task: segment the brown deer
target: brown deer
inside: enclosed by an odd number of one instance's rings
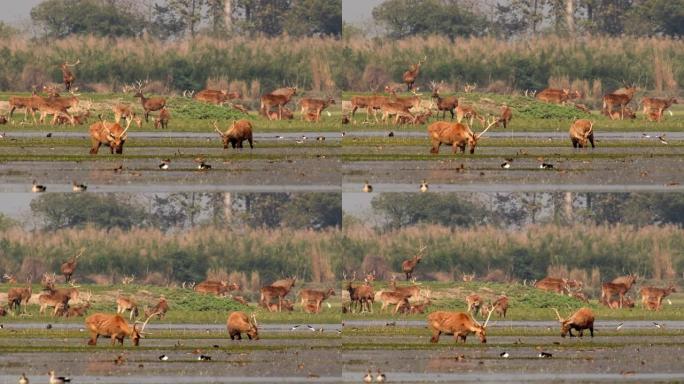
[[[399,123],[400,119],[404,119],[409,122],[414,123],[417,117],[409,112],[409,108],[404,105],[403,104],[391,101],[387,101],[380,106],[382,113],[382,119],[383,123],[387,123],[390,116],[395,116],[394,123],[392,124],[396,125]]]
[[[160,127],[164,129],[168,128],[168,122],[170,121],[171,115],[169,111],[166,107],[163,107],[160,111],[160,112],[157,118],[155,119],[154,124],[155,129],[159,129]]]
[[[292,97],[296,95],[297,89],[296,87],[289,87],[285,88],[279,89],[271,93],[267,94],[261,96],[261,100],[260,111],[270,119],[268,120],[273,120],[270,115],[271,108],[276,107],[278,108],[278,119],[281,120],[283,119],[283,109],[285,105],[289,103]]]
[[[641,288],[639,292],[642,298],[642,303],[645,308],[650,307],[647,305],[649,301],[656,302],[654,309],[658,311],[661,307],[663,299],[676,291],[675,285],[670,284],[667,288],[661,288],[645,286]]]
[[[462,273],[462,281],[465,282],[471,282],[475,280],[476,273],[468,274]]]
[[[662,117],[662,115],[656,110],[650,110],[646,115],[646,119],[651,122],[660,122]]]
[[[288,312],[290,312],[294,311],[294,303],[288,299],[284,299],[280,305],[281,305],[281,310]],[[278,312],[279,310],[279,304],[277,303],[262,303],[262,307],[264,307],[271,312]]]
[[[562,104],[566,102],[570,97],[570,91],[567,89],[559,89],[547,88],[537,93],[535,97],[540,101],[548,103]]]
[[[585,119],[579,119],[574,121],[569,130],[569,135],[574,149],[575,148],[588,148],[587,142],[591,143],[592,148],[595,148],[594,140],[593,123],[592,121]]]
[[[322,302],[330,297],[335,295],[335,290],[332,288],[330,288],[326,291],[321,291],[310,289],[303,289],[299,291],[298,295],[301,299],[301,305],[304,307],[306,304],[311,302],[315,304],[315,309],[314,313],[320,312]]]
[[[75,306],[71,306],[63,313],[67,317],[82,317],[86,315],[91,306],[92,292],[89,291],[83,295],[82,304]]]
[[[403,73],[402,77],[403,81],[407,86],[407,91],[411,91],[418,76],[420,72],[421,65],[428,59],[426,55],[424,58],[418,61],[418,63],[410,65],[409,69]]]
[[[579,337],[583,337],[583,333],[585,329],[589,329],[591,337],[594,338],[594,325],[595,317],[591,309],[584,307],[578,310],[572,315],[566,319],[562,318],[557,309],[552,308],[556,314],[561,325],[561,337],[565,337],[569,334],[570,338],[575,336],[571,333],[573,329],[579,332]]]
[[[112,346],[118,341],[122,347],[125,337],[131,338],[133,345],[138,347],[140,339],[144,337],[144,331],[145,327],[149,321],[155,314],[153,314],[147,318],[140,329],[137,328],[138,322],[135,322],[132,327],[122,316],[116,314],[111,314],[95,313],[85,319],[85,325],[91,335],[87,345],[96,346],[99,336],[110,337]]]
[[[30,277],[27,279],[27,283],[25,287],[18,287],[10,288],[7,295],[8,303],[8,310],[12,312],[15,316],[18,308],[20,310],[23,305],[23,312],[26,313],[28,303],[31,298],[32,294],[31,278]]]
[[[473,333],[477,335],[482,343],[486,343],[486,329],[491,312],[483,325],[478,322],[468,313],[456,312],[437,311],[430,314],[427,318],[428,327],[432,333],[431,342],[438,343],[440,335],[443,333],[447,335],[453,335],[456,342],[460,339],[465,343],[468,335]]]
[[[615,111],[609,112],[606,110],[602,110],[602,114],[606,115],[607,116],[612,120],[617,120],[621,119],[622,115],[623,114],[619,111]],[[633,120],[636,119],[636,113],[629,107],[625,107],[624,112],[624,116],[628,118]]]
[[[65,282],[68,283],[71,281],[71,278],[76,269],[79,257],[84,253],[85,249],[81,249],[78,254],[72,257],[68,260],[62,264],[60,270],[65,279]]]
[[[223,148],[227,150],[229,143],[233,149],[237,148],[242,149],[244,140],[248,141],[251,149],[253,149],[253,134],[251,122],[247,120],[237,120],[232,123],[225,133],[220,130],[216,121],[213,124],[215,129],[219,134],[223,142]]]
[[[355,307],[361,307],[361,314],[365,310],[373,313],[373,305],[375,293],[369,281],[366,279],[363,285],[353,286],[356,274],[351,280],[347,280],[346,273],[343,278],[346,282],[345,288],[349,293],[351,302],[350,309],[353,313]]]
[[[621,119],[624,119],[625,108],[631,101],[637,91],[636,86],[632,86],[625,89],[624,93],[613,93],[604,95],[603,100],[603,109],[607,111],[611,115],[614,106],[619,106],[621,111]]]
[[[411,258],[402,262],[402,270],[406,276],[406,280],[411,280],[413,272],[417,265],[422,259],[423,253],[427,248],[427,246],[423,246],[421,242],[421,244],[418,253]]]
[[[127,138],[127,132],[131,124],[131,120],[128,120],[125,130],[117,123],[107,123],[100,114],[99,117],[100,121],[91,125],[89,129],[90,133],[92,146],[90,150],[90,155],[96,155],[98,152],[101,145],[103,144],[109,147],[111,154],[122,154],[123,150],[123,146]]]
[[[534,287],[541,290],[563,294],[568,294],[569,291],[567,285],[567,281],[566,279],[550,277],[546,277],[534,283]]]
[[[452,146],[452,153],[456,153],[459,148],[464,154],[467,144],[470,148],[470,153],[473,154],[479,140],[490,128],[496,124],[497,119],[493,119],[483,131],[476,135],[467,125],[459,123],[452,123],[440,121],[430,124],[427,129],[431,144],[431,148],[430,153],[438,155],[440,146],[444,144]]]
[[[66,61],[60,65],[63,77],[63,81],[65,86],[66,91],[70,91],[74,82],[75,82],[76,78],[70,67],[74,67],[80,63],[80,59],[79,59],[71,65]]]
[[[288,295],[291,290],[294,286],[297,277],[292,277],[294,278],[281,279],[268,286],[262,287],[260,291],[261,292],[260,301],[261,304],[270,309],[270,303],[272,298],[278,298],[278,312],[282,311],[283,301],[284,297]]]
[[[3,275],[3,279],[7,281],[8,284],[16,284],[17,282],[17,280],[15,276],[11,274],[6,273]]]
[[[415,298],[419,297],[421,289],[415,278],[411,278],[412,285],[408,286],[397,286],[397,280],[394,274],[390,280],[389,286],[392,290],[403,293],[403,294],[408,295]]]
[[[68,310],[68,304],[70,300],[78,298],[78,290],[60,289],[56,289],[52,288],[42,292],[38,297],[38,299],[40,306],[39,314],[44,314],[46,309],[49,307],[54,307],[53,316],[56,316],[60,310]]]
[[[227,319],[227,331],[232,341],[235,339],[241,340],[242,338],[241,334],[246,333],[249,340],[259,340],[258,327],[256,317],[254,313],[249,317],[242,311],[231,312]]]
[[[315,118],[315,121],[319,121],[322,111],[331,105],[335,104],[335,100],[331,96],[326,100],[317,99],[309,98],[305,98],[301,99],[299,103],[301,108],[302,119],[305,119],[310,112],[314,114]]]
[[[126,311],[130,311],[129,316],[129,320],[133,320],[133,318],[137,318],[139,314],[138,306],[136,302],[133,298],[120,295],[122,294],[119,292],[116,299],[117,308],[116,313],[119,314],[124,315]]]
[[[475,109],[471,106],[464,105],[461,102],[456,108],[456,118],[458,123],[461,123],[464,118],[469,120],[469,126],[473,126],[473,121],[476,119],[482,123],[484,128],[485,121],[484,117],[480,116]],[[498,125],[498,119],[497,122]]]
[[[235,291],[240,289],[239,285],[235,283],[230,283],[230,284],[226,281],[221,281],[207,280],[200,283],[196,284],[193,288],[195,292],[205,294],[213,294],[217,296],[225,296],[226,293],[230,291]]]
[[[498,122],[503,124],[504,129],[506,129],[510,123],[510,122],[512,118],[512,112],[511,108],[504,104],[501,108],[501,113]]]
[[[352,110],[351,113],[351,118],[353,121],[355,113],[358,108],[362,108],[366,109],[366,121],[369,121],[370,113],[373,112],[376,124],[377,122],[377,118],[375,114],[375,110],[380,108],[381,105],[389,101],[389,99],[387,96],[374,94],[370,96],[353,96],[351,99]],[[378,90],[374,89],[374,93]]]
[[[477,89],[477,83],[469,84],[471,83],[466,83],[464,86],[464,92],[467,93],[471,93],[475,90]]]
[[[150,308],[145,308],[144,312],[145,316],[149,316],[155,314],[160,321],[165,316],[169,309],[168,303],[164,295],[161,295],[156,305]]]
[[[483,304],[482,300],[480,296],[474,293],[467,296],[466,295],[467,312],[473,314],[473,315],[480,311],[481,308]]]
[[[421,104],[421,97],[423,95],[416,92],[420,89],[416,87],[416,90],[411,90],[412,96],[406,97],[400,97],[396,95],[396,89],[389,86],[385,90],[389,92],[390,96],[387,101],[391,102],[396,103],[404,107],[407,111],[413,108],[419,108]]]
[[[432,98],[435,99],[438,112],[442,110],[443,114],[442,119],[444,119],[447,111],[451,113],[451,120],[454,120],[455,110],[458,105],[458,96],[450,96],[442,98],[439,93],[439,88],[443,86],[443,81],[438,84],[433,81],[432,83],[431,81]]]
[[[507,296],[503,295],[502,295],[494,301],[493,306],[493,310],[497,313],[499,317],[501,317],[505,318],[509,307],[509,301]]]
[[[620,308],[623,308],[624,298],[625,294],[629,291],[637,279],[637,275],[620,276],[612,281],[614,282],[606,283],[602,283],[601,301],[605,302],[609,302],[613,296],[618,295],[620,300]]]
[[[8,101],[9,109],[8,118],[11,122],[13,114],[16,109],[25,109],[24,118],[25,122],[30,112],[31,113],[35,123],[35,118],[33,106],[34,102],[43,99],[38,95],[34,89],[32,96],[28,97],[14,96],[10,96]]]
[[[674,104],[678,103],[677,99],[673,97],[667,99],[653,98],[645,97],[640,101],[643,106],[643,113],[648,116],[652,111],[658,111],[657,116],[662,116],[663,113]]]
[[[197,101],[205,102],[210,104],[221,105],[229,100],[228,93],[222,90],[216,90],[207,89],[200,91],[193,95],[193,98]]]
[[[116,123],[119,124],[122,118],[127,120],[131,119],[135,122],[139,128],[142,126],[142,120],[134,111],[132,105],[119,103],[112,107],[112,111],[113,111]]]
[[[393,291],[386,291],[384,290],[378,293],[378,299],[382,304],[380,311],[383,312],[390,305],[395,305],[395,308],[392,314],[396,314],[402,306],[406,305],[408,308],[409,304],[408,300],[411,296],[411,293],[407,294],[403,292]]]
[[[149,114],[152,112],[159,111],[166,106],[166,99],[162,97],[154,97],[146,98],[144,95],[144,91],[145,87],[150,83],[147,79],[143,84],[142,80],[137,82],[137,86],[133,87],[127,87],[126,90],[131,89],[135,90],[134,98],[139,98],[144,111],[145,122],[149,122]]]

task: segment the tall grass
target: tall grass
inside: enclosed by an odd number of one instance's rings
[[[260,84],[261,91],[280,87],[286,84],[295,84],[308,89],[313,87],[322,90],[339,89],[342,65],[341,43],[335,39],[323,38],[255,38],[239,37],[228,39],[198,38],[192,41],[163,42],[150,37],[141,39],[112,39],[92,37],[74,37],[53,41],[47,47],[44,42],[17,38],[0,40],[0,89],[13,91],[30,90],[33,85],[39,86],[49,82],[62,82],[59,64],[66,60],[81,59],[81,64],[76,67],[77,83],[81,90],[103,88],[120,89],[121,84],[149,78],[157,81],[170,90],[200,89],[207,85],[216,84],[216,78],[226,82],[239,81],[236,88],[244,92],[248,84]],[[250,94],[260,90],[250,89]]]
[[[429,58],[421,70],[420,81],[423,87],[431,80],[443,80],[455,88],[461,88],[465,82],[476,82],[480,88],[496,82],[505,82],[511,89],[539,89],[560,83],[569,85],[580,79],[583,90],[601,91],[595,80],[601,80],[605,92],[622,86],[621,81],[638,83],[642,87],[672,93],[677,92],[680,84],[684,84],[684,42],[680,39],[621,37],[589,37],[572,40],[563,37],[549,36],[506,41],[490,37],[474,38],[460,38],[453,41],[445,37],[433,36],[408,38],[400,41],[352,39],[347,40],[349,71],[358,75],[343,89],[348,90],[368,91],[368,83],[383,83],[387,78],[398,82],[409,64],[425,56]]]

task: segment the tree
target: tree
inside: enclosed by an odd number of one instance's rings
[[[261,33],[268,36],[273,36],[280,35],[283,31],[283,22],[287,12],[290,8],[291,0],[237,0],[234,10],[241,20],[237,23],[246,32],[253,34]]]
[[[486,210],[482,204],[472,201],[455,194],[445,194],[427,193],[423,194],[403,193],[383,193],[371,201],[371,205],[374,211],[383,216],[389,228],[396,228],[423,223],[439,224],[451,227],[467,227],[486,223]]]
[[[181,22],[185,31],[189,32],[191,37],[194,38],[197,32],[197,28],[202,19],[202,12],[205,0],[168,0],[168,9],[175,14],[175,18]]]
[[[503,35],[507,36],[530,33],[536,34],[544,18],[544,8],[547,0],[512,0],[496,4],[496,22],[499,26]]]
[[[652,36],[658,35],[675,36],[680,36],[684,35],[684,0],[646,0],[631,9],[626,16],[625,31],[630,34]]]
[[[51,230],[75,227],[83,227],[88,224],[107,229],[116,228],[129,229],[133,227],[139,227],[148,225],[147,216],[142,206],[126,195],[118,194],[45,194],[30,202],[31,212],[38,217],[42,217],[44,228]]]
[[[289,34],[295,36],[305,36],[326,35],[340,37],[342,32],[342,4],[341,0],[295,0],[287,14],[285,24],[285,31]]]
[[[282,224],[285,226],[299,229],[300,228],[322,229],[336,227],[341,227],[342,219],[341,196],[337,193],[298,193],[293,196],[289,203],[281,206]]]
[[[62,38],[74,34],[92,34],[100,36],[116,37],[125,36],[131,37],[140,35],[144,27],[144,23],[134,7],[124,7],[117,1],[93,0],[47,0],[32,8],[31,15],[33,22],[41,26],[45,33],[46,37]]]

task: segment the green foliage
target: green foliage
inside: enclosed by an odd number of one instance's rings
[[[6,230],[13,227],[14,227],[20,224],[15,220],[11,218],[4,214],[0,213],[0,230]]]
[[[144,225],[145,210],[134,201],[117,194],[63,194],[45,194],[31,201],[30,205],[32,213],[43,220],[45,228],[53,230],[61,228],[80,227],[90,224],[100,228],[120,228],[129,229],[136,226]]]
[[[177,98],[170,98],[167,105],[172,112],[174,118],[200,120],[217,120],[221,122],[240,119],[250,119],[250,117],[241,112],[226,106],[220,106],[206,103],[198,102],[192,99],[176,97]],[[210,123],[205,123],[208,131],[214,130]],[[199,87],[193,88],[198,89]]]
[[[193,312],[196,311],[214,311],[226,313],[232,311],[242,311],[249,310],[249,307],[227,298],[223,298],[212,295],[188,294],[173,294],[166,298],[172,303],[173,303],[174,307],[181,308],[185,311]]]
[[[477,203],[453,194],[438,194],[426,193],[417,195],[413,193],[383,193],[374,198],[371,203],[374,210],[385,217],[388,228],[397,228],[424,223],[437,223],[447,226],[471,226],[483,223],[484,217],[481,213],[483,208]]]
[[[341,200],[340,195],[336,193],[306,193],[296,194],[274,193],[252,193],[238,195],[233,204],[245,207],[245,211],[241,216],[242,222],[254,228],[263,227],[272,228],[282,226],[300,229],[301,228],[322,229],[340,226],[342,221]]]
[[[316,36],[318,35],[341,36],[342,30],[342,0],[300,0],[292,2],[292,7],[285,16],[286,21],[284,26],[287,33],[294,36]]]

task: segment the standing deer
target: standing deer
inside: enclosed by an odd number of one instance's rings
[[[161,320],[169,310],[169,306],[167,301],[164,295],[161,295],[156,305],[150,308],[147,308],[144,310],[145,316],[149,316],[153,314],[158,316],[157,317]]]
[[[402,306],[410,307],[408,300],[411,296],[411,293],[407,294],[403,292],[393,291],[386,291],[384,290],[378,293],[378,300],[382,302],[382,305],[380,311],[382,312],[390,305],[395,305],[395,308],[392,314],[396,314]]]
[[[505,129],[506,129],[510,123],[510,122],[512,118],[512,112],[511,108],[504,104],[501,108],[501,113],[499,118],[499,122],[503,123],[504,130]]]
[[[630,103],[637,91],[636,86],[632,86],[625,89],[624,93],[613,93],[604,95],[603,100],[603,109],[609,113],[610,115],[613,111],[613,106],[619,106],[621,111],[621,119],[624,119],[624,115],[626,106]]]
[[[466,295],[467,312],[472,314],[475,315],[481,308],[483,304],[482,300],[480,296],[474,293],[467,296]]]
[[[418,253],[411,258],[402,262],[402,270],[406,276],[406,280],[411,280],[413,272],[417,265],[422,259],[423,253],[427,248],[427,246],[423,246],[421,242],[421,244]]]
[[[70,67],[74,67],[80,63],[80,58],[74,64],[70,64],[66,61],[60,65],[61,70],[63,75],[63,80],[65,87],[66,91],[70,91],[74,82],[75,82],[76,78],[75,74],[71,71]]]
[[[671,97],[668,99],[664,99],[644,97],[641,101],[641,103],[643,106],[643,112],[647,117],[654,116],[658,118],[655,120],[648,119],[654,121],[659,121],[665,111],[669,108],[674,104],[678,103],[677,98]]]
[[[79,253],[68,260],[62,264],[60,269],[62,274],[65,278],[65,282],[68,283],[71,281],[71,278],[76,269],[77,265],[78,259],[83,253],[86,249],[81,249]]]
[[[270,119],[268,120],[273,120],[270,115],[271,107],[278,107],[278,119],[282,121],[283,115],[283,109],[285,105],[289,103],[292,97],[296,95],[297,89],[296,87],[289,87],[287,88],[283,88],[261,96],[261,100],[260,111]]]
[[[168,109],[167,109],[165,105],[160,111],[159,116],[155,119],[154,124],[155,129],[159,129],[160,127],[164,129],[168,128],[168,123],[171,117],[171,115]]]
[[[356,276],[356,272],[351,280],[347,280],[346,273],[343,278],[346,282],[345,288],[349,293],[351,302],[350,309],[353,313],[355,307],[361,306],[361,312],[368,311],[372,313],[373,311],[373,305],[375,293],[368,279],[365,280],[364,284],[357,286],[352,286]]]
[[[299,291],[298,295],[301,299],[301,304],[304,308],[308,303],[314,304],[314,309],[313,313],[317,313],[320,312],[321,305],[323,301],[329,298],[330,296],[335,295],[335,290],[332,288],[330,288],[326,291],[321,291],[310,289],[303,289]]]
[[[615,279],[611,282],[602,284],[601,301],[604,302],[609,302],[613,296],[617,295],[619,296],[620,308],[622,308],[624,304],[624,298],[625,294],[629,291],[637,279],[637,275],[628,275],[626,276],[622,276]]]
[[[232,123],[225,133],[220,130],[216,121],[214,121],[213,125],[215,129],[219,134],[223,143],[224,149],[227,149],[229,144],[231,145],[234,150],[236,148],[243,149],[243,143],[246,139],[248,141],[251,149],[253,149],[253,135],[252,124],[247,120],[237,120]]]
[[[166,99],[161,97],[154,97],[146,98],[144,95],[144,91],[145,87],[150,83],[147,79],[143,84],[142,80],[137,82],[137,86],[133,87],[127,86],[125,90],[133,89],[135,91],[134,98],[139,98],[144,111],[145,122],[149,122],[149,114],[155,111],[159,111],[166,106]]]
[[[294,286],[296,281],[296,277],[292,277],[290,278],[282,279],[275,282],[270,285],[261,288],[261,292],[260,303],[264,306],[270,310],[270,302],[272,298],[278,298],[278,312],[282,311],[284,297],[288,294]]]
[[[7,295],[8,303],[8,309],[13,313],[11,314],[16,315],[17,309],[21,309],[23,305],[23,312],[26,313],[28,303],[31,298],[32,294],[31,277],[27,278],[27,283],[25,287],[18,287],[10,288]]]
[[[442,110],[443,114],[442,119],[444,119],[447,111],[451,113],[451,120],[455,119],[454,118],[455,112],[454,112],[458,105],[458,96],[450,96],[442,98],[439,93],[439,88],[444,85],[441,81],[439,85],[433,81],[431,84],[432,94],[432,98],[436,100],[436,104],[438,112]]]
[[[139,313],[138,306],[136,302],[130,297],[122,296],[120,291],[116,299],[117,309],[116,313],[124,315],[126,311],[130,311],[129,316],[129,320],[131,320],[138,317]]]
[[[460,339],[465,343],[468,335],[472,333],[476,334],[480,339],[481,343],[486,343],[486,329],[491,313],[483,325],[478,322],[468,313],[439,311],[430,314],[427,318],[428,327],[432,333],[431,342],[438,343],[441,334],[453,335],[456,342]]]
[[[128,120],[130,119],[136,122],[139,129],[142,125],[142,119],[139,118],[134,111],[131,105],[127,104],[118,103],[112,107],[112,111],[113,111],[116,123],[119,124],[122,118]]]
[[[411,91],[418,76],[420,72],[421,65],[426,61],[427,57],[426,55],[423,59],[419,60],[417,64],[412,64],[407,71],[404,72],[402,77],[403,81],[407,86],[407,91]]]
[[[301,111],[302,119],[303,120],[308,117],[309,112],[313,114],[314,121],[320,121],[320,116],[323,110],[332,104],[335,104],[335,100],[331,97],[328,97],[327,100],[308,98],[301,99],[299,103],[301,107]]]
[[[667,288],[647,287],[642,287],[639,292],[642,298],[642,303],[644,307],[650,309],[659,310],[662,304],[662,301],[664,298],[672,293],[676,292],[675,286],[671,284]],[[655,303],[655,305],[648,305],[649,301]]]

